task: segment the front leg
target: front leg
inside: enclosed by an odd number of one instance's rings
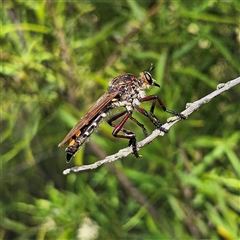
[[[163,103],[161,99],[161,98],[156,95],[149,95],[151,96],[147,96],[141,99],[140,98],[140,102],[151,101],[153,101],[152,104],[150,111],[150,115],[155,118],[156,118],[154,114],[155,104],[156,106],[156,101],[158,101],[158,103],[159,103],[161,107],[164,111],[176,116],[180,117],[180,118],[185,120],[186,118],[187,117],[182,114],[177,112],[176,112],[172,110],[167,109]]]

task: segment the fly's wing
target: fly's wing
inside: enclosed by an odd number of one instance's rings
[[[102,95],[89,110],[84,117],[80,119],[76,125],[74,126],[63,140],[58,146],[59,147],[63,146],[67,141],[71,139],[74,135],[79,136],[81,132],[81,129],[89,123],[95,116],[95,115],[105,107],[117,96],[118,92],[112,93],[107,92]]]

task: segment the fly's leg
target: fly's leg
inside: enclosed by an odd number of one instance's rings
[[[132,117],[129,117],[131,120],[139,126],[140,126],[142,130],[145,137],[148,137],[148,133],[146,129],[143,124],[141,124],[138,120],[131,116]]]
[[[176,112],[172,110],[166,109],[166,108],[161,99],[156,95],[149,95],[151,96],[147,96],[141,99],[140,98],[140,102],[153,101],[150,109],[150,113],[149,113],[145,110],[139,107],[137,107],[137,110],[144,115],[147,116],[154,125],[161,130],[165,132],[169,131],[167,130],[166,129],[161,127],[162,125],[162,124],[158,118],[154,115],[154,111],[156,103],[157,100],[163,110],[175,116],[177,116],[181,118],[182,119],[186,119],[186,118],[183,114]]]
[[[129,146],[132,146],[132,150],[134,155],[138,158],[140,157],[137,150],[137,146],[136,135],[132,132],[123,128],[124,125],[129,118],[131,119],[132,118],[131,115],[133,113],[126,111],[125,111],[111,117],[108,121],[108,124],[113,127],[114,127],[112,134],[114,137],[119,138],[129,139]],[[124,118],[117,124],[118,125],[111,123],[124,115],[125,114]],[[118,134],[120,131],[126,134],[123,134],[125,135]]]
[[[186,119],[186,118],[183,114],[176,112],[172,110],[166,109],[166,108],[161,99],[156,95],[149,95],[151,96],[147,96],[141,99],[140,98],[140,102],[151,101],[153,101],[150,111],[150,115],[151,115],[155,118],[157,117],[154,114],[154,110],[156,102],[157,100],[163,110],[166,112],[167,112],[175,116],[177,116],[181,118],[182,119]]]
[[[116,127],[116,125],[112,123],[114,121],[126,114],[128,111],[126,110],[122,112],[115,115],[110,118],[109,117],[108,123],[110,126],[115,127]],[[141,123],[136,119],[130,115],[129,118],[131,120],[135,123],[141,128],[144,135],[146,138],[148,135],[148,133],[144,125]],[[132,135],[132,131],[131,133],[130,131],[123,128],[122,127],[121,132],[127,133],[128,135],[129,131]]]
[[[124,111],[115,115],[114,115],[107,120],[109,121],[107,121],[109,125],[113,127],[114,129],[117,128],[120,123],[118,124],[113,124],[113,122],[121,117],[127,113],[129,111],[126,111],[128,110]],[[129,135],[134,134],[134,133],[122,127],[118,132],[120,131],[126,134],[127,135]],[[129,118],[130,120],[130,115]]]
[[[145,109],[138,107],[135,108],[140,112],[140,113],[149,118],[149,120],[153,123],[155,127],[166,133],[169,131],[161,126],[163,125],[160,121],[155,115],[150,113],[150,115]]]

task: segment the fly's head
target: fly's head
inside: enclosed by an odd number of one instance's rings
[[[156,83],[156,80],[152,78],[152,74],[151,76],[150,72],[153,71],[154,67],[152,63],[149,70],[150,71],[146,71],[146,70],[140,73],[140,77],[139,80],[141,81],[142,85],[141,87],[144,89],[148,89],[149,87],[154,86],[160,87],[160,85]]]

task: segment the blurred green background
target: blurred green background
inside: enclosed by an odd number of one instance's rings
[[[0,239],[173,239],[221,239],[234,240],[239,239],[240,187],[239,150],[240,138],[240,86],[233,88],[202,107],[185,121],[180,122],[172,128],[168,134],[155,140],[140,151],[142,158],[138,160],[131,155],[112,164],[105,165],[95,170],[64,176],[62,170],[75,165],[90,164],[127,146],[127,141],[113,138],[111,134],[112,128],[104,122],[74,158],[70,164],[66,165],[64,148],[56,147],[71,128],[107,88],[109,80],[127,71],[137,75],[154,63],[156,67],[152,75],[162,88],[149,90],[148,94],[158,94],[168,108],[179,112],[184,110],[186,103],[195,101],[216,89],[217,84],[239,77],[240,35],[240,1],[190,1],[186,0],[170,1],[130,1],[17,1],[4,0],[1,5],[1,115],[1,222]],[[129,121],[127,128],[136,132],[139,141],[144,138],[140,128]],[[155,129],[148,120],[136,113],[135,117],[144,123],[149,133]],[[156,114],[164,122],[170,116],[157,107]],[[145,102],[142,107],[149,109],[151,105]]]

